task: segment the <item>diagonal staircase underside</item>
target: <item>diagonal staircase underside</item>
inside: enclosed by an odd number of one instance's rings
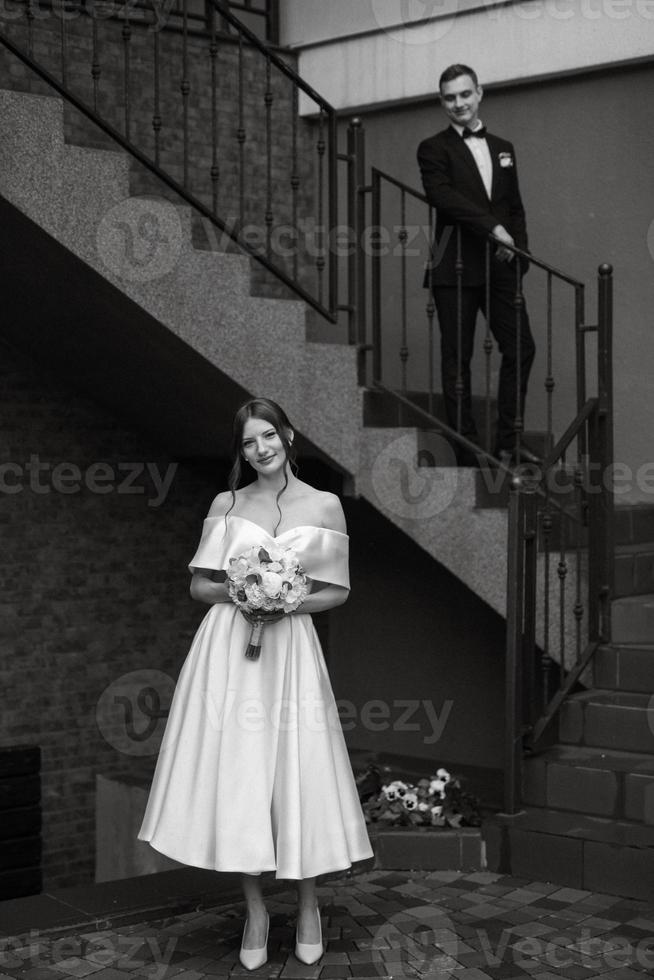
[[[306,341],[307,315],[303,302],[250,295],[250,259],[239,254],[194,248],[191,211],[160,198],[130,197],[130,164],[126,154],[65,144],[62,104],[59,99],[0,90],[0,119],[4,136],[0,148],[0,192],[6,241],[4,274],[13,285],[3,336],[69,371],[86,390],[151,431],[166,434],[166,448],[186,457],[215,455],[217,444],[225,445],[224,423],[237,403],[249,394],[264,394],[280,402],[298,425],[305,446],[351,478],[351,491],[360,494],[500,614],[505,616],[507,511],[477,507],[475,471],[450,467],[415,468],[421,437],[416,428],[364,427],[363,389],[358,386],[356,347]],[[166,240],[165,258],[153,266],[136,254],[129,238],[144,220],[146,231]],[[557,556],[551,556],[552,612],[558,609]],[[575,622],[564,620],[567,649],[574,648]],[[560,636],[559,623],[551,622],[552,636]]]

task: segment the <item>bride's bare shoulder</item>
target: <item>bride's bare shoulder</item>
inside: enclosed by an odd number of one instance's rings
[[[217,517],[224,516],[231,507],[233,499],[231,491],[222,491],[213,500],[208,512],[207,517]]]
[[[320,516],[319,526],[346,533],[346,522],[345,517],[340,499],[337,495],[328,491],[313,490],[315,496],[314,503],[317,512]]]

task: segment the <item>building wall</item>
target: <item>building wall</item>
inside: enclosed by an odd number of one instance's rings
[[[0,494],[2,498],[3,581],[0,629],[1,745],[41,745],[45,888],[63,887],[94,879],[96,775],[122,777],[152,771],[165,725],[156,712],[168,710],[175,681],[206,607],[190,600],[187,564],[199,540],[201,524],[213,495],[226,484],[226,463],[184,463],[123,424],[46,369],[3,345],[0,361]],[[363,503],[345,499],[352,544],[352,595],[345,605],[316,620],[351,748],[423,758],[430,772],[435,761],[498,769],[501,765],[503,623],[493,613],[423,552]],[[149,463],[162,476],[171,473],[167,491],[158,490],[146,470],[127,486],[133,467]],[[307,462],[300,474],[319,485],[319,473]],[[411,714],[402,721],[403,699],[416,702]],[[369,702],[388,705],[381,721]]]
[[[401,100],[429,97],[442,67],[455,62],[473,63],[487,84],[515,82],[653,58],[654,1],[650,0],[446,0],[433,3],[390,0],[328,0],[284,0],[282,7],[282,40],[300,50],[300,73],[339,110]]]
[[[134,687],[160,687],[158,671],[176,674],[203,610],[189,598],[187,568],[211,494],[211,483],[200,470],[175,463],[162,447],[147,442],[52,376],[3,345],[0,371],[3,576],[0,644],[2,701],[0,740],[3,745],[37,744],[42,747],[43,862],[46,887],[65,886],[94,879],[95,775],[124,773],[152,749],[138,739],[149,719],[135,705]],[[149,462],[157,473],[173,477],[168,493],[159,493],[145,470],[128,486],[129,475]],[[113,703],[113,697],[131,693],[135,738],[125,738],[126,716]]]

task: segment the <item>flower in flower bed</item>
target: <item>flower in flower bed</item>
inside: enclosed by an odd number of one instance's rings
[[[481,822],[480,804],[477,798],[463,789],[460,780],[441,767],[435,774],[421,779],[415,785],[399,779],[382,782],[382,773],[390,773],[389,767],[379,767],[372,762],[366,770],[356,777],[361,803],[365,818],[367,823],[382,823],[395,826],[418,826],[443,827],[479,826]]]

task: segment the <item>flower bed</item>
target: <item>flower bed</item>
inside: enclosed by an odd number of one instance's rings
[[[387,779],[391,767],[381,767],[371,762],[367,769],[356,776],[361,804],[367,823],[386,827],[411,828],[440,828],[455,829],[463,827],[479,827],[481,823],[480,802],[477,797],[465,790],[459,778],[451,775],[445,768],[439,768],[435,774],[418,780],[415,784],[401,779]]]

